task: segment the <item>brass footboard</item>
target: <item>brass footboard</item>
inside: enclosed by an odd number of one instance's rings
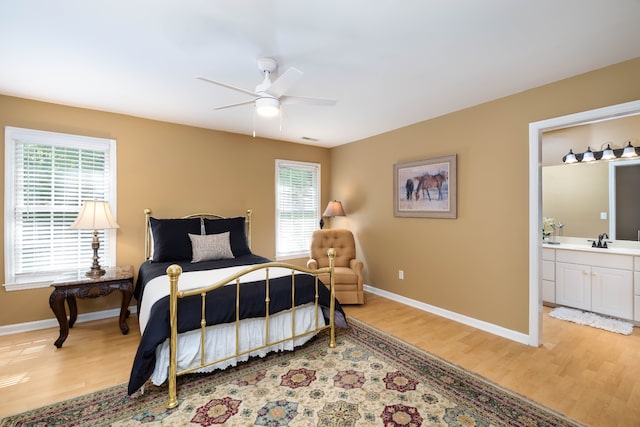
[[[285,263],[275,262],[254,265],[247,268],[238,273],[211,285],[196,289],[185,291],[178,291],[178,280],[182,270],[181,266],[175,264],[168,267],[167,271],[170,281],[170,355],[168,379],[168,399],[165,406],[169,409],[175,408],[178,404],[176,382],[177,376],[192,372],[196,370],[278,344],[293,340],[308,335],[317,333],[325,329],[330,328],[330,336],[329,347],[333,349],[336,345],[335,334],[335,300],[334,277],[334,259],[337,252],[333,248],[328,251],[330,267],[313,270]],[[207,293],[223,286],[233,281],[236,283],[236,311],[235,326],[236,338],[235,353],[222,359],[210,361],[205,361],[205,331],[206,327],[205,310],[205,299]],[[240,281],[244,275],[258,270],[265,270],[266,293],[265,302],[266,313],[265,324],[265,345],[240,352]],[[201,307],[201,346],[200,365],[178,372],[177,368],[178,310],[178,299],[199,294],[202,298]],[[270,302],[269,287],[269,272],[270,268],[283,268],[291,270],[291,318],[292,336],[275,342],[269,342],[269,306]],[[315,276],[315,300],[314,305],[315,329],[296,335],[295,330],[295,272],[307,273]],[[318,278],[318,274],[329,273],[330,281],[330,292],[329,325],[320,326],[318,320],[319,311],[318,294],[319,286],[325,286]]]

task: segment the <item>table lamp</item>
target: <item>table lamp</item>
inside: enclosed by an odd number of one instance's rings
[[[345,212],[340,201],[334,200],[329,202],[320,220],[320,228],[322,229],[324,225],[324,221],[322,217],[346,216]]]
[[[98,230],[120,228],[114,219],[107,201],[93,201],[85,201],[78,216],[70,227],[71,229],[84,230],[93,230],[92,248],[94,253],[93,258],[93,264],[90,269],[85,275],[94,279],[105,275],[105,270],[100,267],[98,260],[98,251],[100,244],[98,237]]]

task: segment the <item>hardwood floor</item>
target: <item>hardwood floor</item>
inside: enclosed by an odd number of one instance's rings
[[[640,426],[640,330],[635,327],[633,335],[625,336],[557,320],[544,315],[544,344],[538,348],[530,347],[367,293],[365,306],[344,306],[347,314],[480,375],[498,384],[591,426]],[[131,331],[126,337],[120,334],[116,318],[76,324],[61,350],[52,345],[58,335],[57,328],[0,337],[0,416],[8,415],[92,391],[127,382],[139,335],[136,319],[134,315],[128,321]]]

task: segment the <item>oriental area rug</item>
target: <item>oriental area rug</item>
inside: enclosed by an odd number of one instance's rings
[[[323,333],[295,351],[273,354],[261,359],[252,359],[235,367],[209,374],[195,374],[178,377],[179,407],[167,411],[164,406],[167,394],[166,386],[158,387],[147,385],[144,394],[131,397],[127,396],[125,384],[6,418],[0,421],[0,426],[219,426],[320,426],[324,427],[375,426],[389,427],[406,426],[455,426],[459,427],[492,426],[579,426],[576,422],[489,382],[484,379],[370,327],[354,319],[349,319],[349,329],[338,329],[336,349],[328,349],[328,334]]]

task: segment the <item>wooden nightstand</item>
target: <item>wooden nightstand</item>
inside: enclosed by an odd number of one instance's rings
[[[77,319],[77,311],[76,298],[94,298],[106,295],[115,290],[122,292],[122,302],[119,319],[119,323],[122,334],[126,334],[130,331],[125,319],[129,316],[128,307],[134,290],[133,281],[133,266],[120,266],[118,267],[107,267],[105,275],[98,278],[91,278],[86,276],[86,269],[71,271],[63,274],[50,285],[54,288],[49,300],[50,306],[60,325],[60,334],[54,345],[59,349],[68,336],[69,330],[74,324]],[[69,320],[67,317],[64,303],[66,299],[69,309]]]

